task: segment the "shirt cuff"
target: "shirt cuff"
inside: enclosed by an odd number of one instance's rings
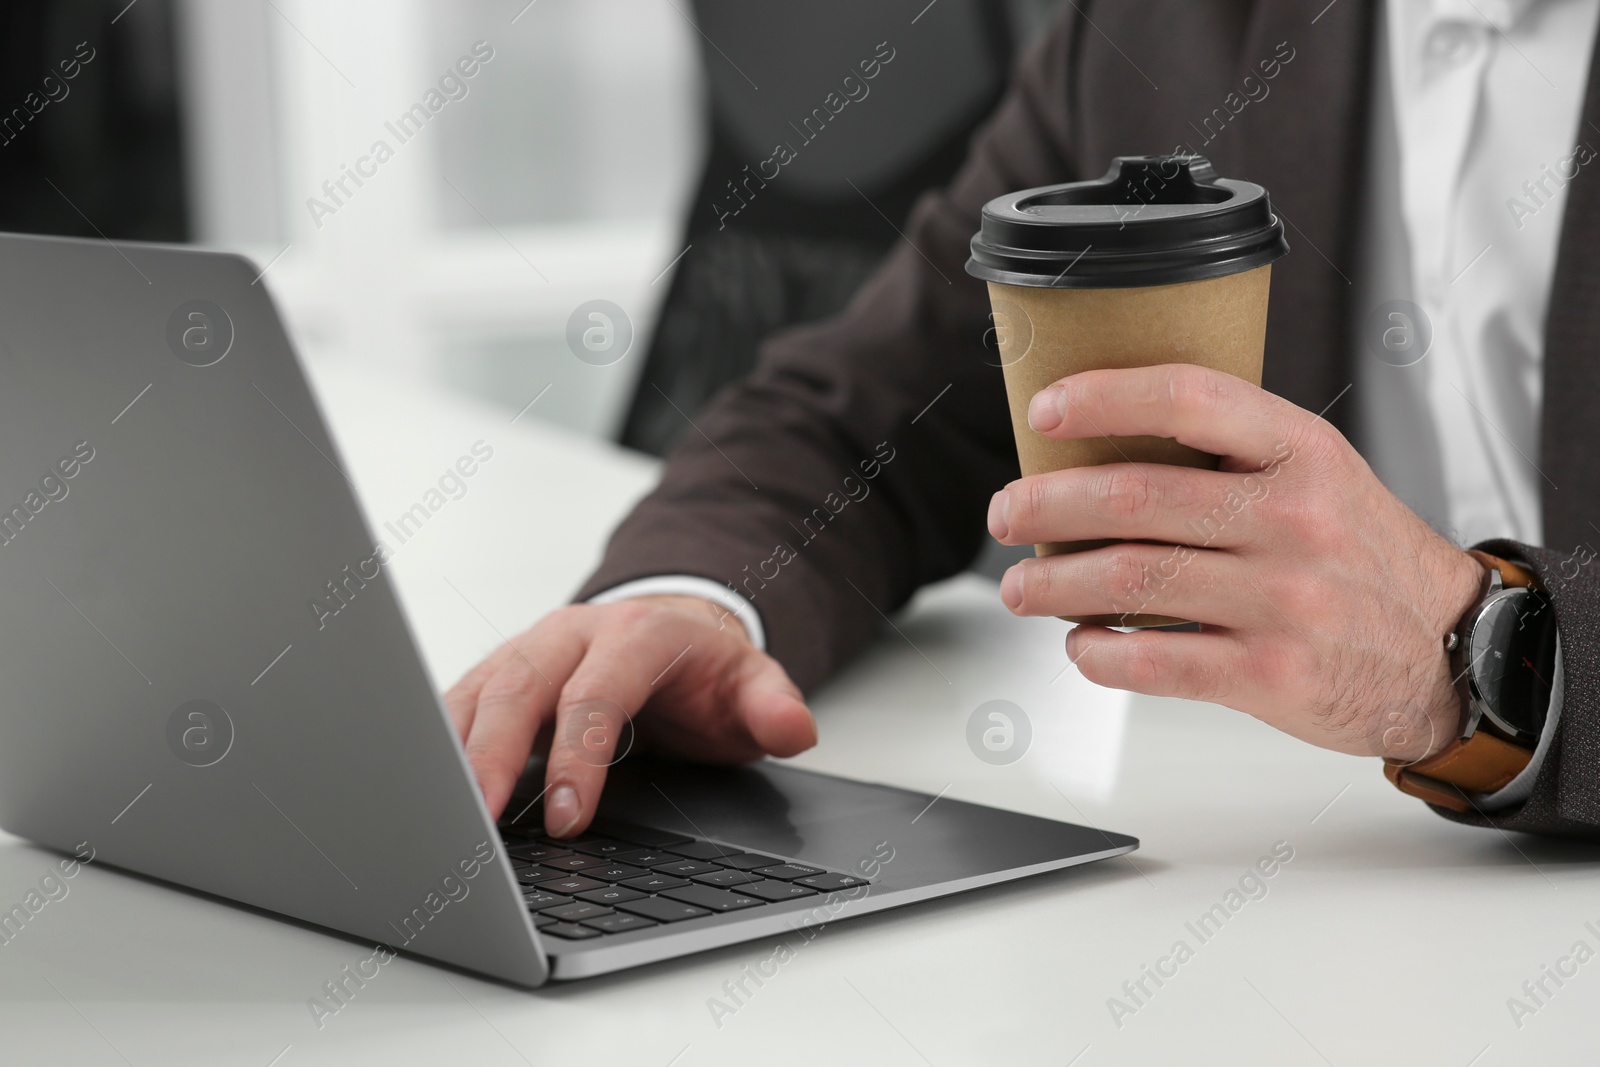
[[[678,595],[699,597],[720,606],[729,614],[735,616],[744,627],[752,644],[763,652],[766,648],[764,630],[759,613],[750,602],[727,586],[707,578],[689,575],[660,575],[628,581],[605,590],[589,598],[587,602],[593,604],[603,604],[645,596]]]
[[[1545,723],[1533,755],[1528,764],[1513,780],[1499,790],[1478,798],[1475,805],[1483,812],[1501,810],[1519,804],[1531,795],[1533,785],[1557,730],[1564,698],[1564,674],[1560,639],[1558,634],[1556,642],[1552,690]]]

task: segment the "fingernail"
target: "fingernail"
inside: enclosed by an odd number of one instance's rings
[[[1035,394],[1030,403],[1028,417],[1029,425],[1037,432],[1047,432],[1059,426],[1063,420],[1065,408],[1065,391],[1058,386],[1052,386]]]
[[[1022,569],[1019,564],[1010,568],[1004,573],[1000,587],[1000,593],[1002,600],[1008,608],[1014,611],[1020,607],[1023,599],[1023,580]]]
[[[547,830],[554,837],[562,837],[575,826],[581,815],[581,806],[577,793],[572,787],[563,785],[553,789],[545,801],[545,822]]]
[[[1007,536],[1009,528],[1009,494],[1005,489],[993,494],[987,516],[987,523],[989,531],[995,539],[1002,540]]]

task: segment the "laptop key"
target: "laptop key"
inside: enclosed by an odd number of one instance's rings
[[[597,857],[575,853],[564,856],[550,858],[540,861],[543,865],[554,869],[566,871],[578,871],[586,868],[603,865],[608,861]]]
[[[569,903],[569,897],[536,889],[524,890],[524,899],[529,908],[535,911],[548,907]]]
[[[661,863],[673,862],[681,858],[668,852],[651,849],[641,849],[635,851],[620,853],[609,858],[615,862],[645,868],[649,868]]]
[[[779,865],[785,862],[778,858],[759,854],[747,853],[738,853],[718,858],[716,862],[725,867],[745,871],[763,867]]]
[[[677,888],[690,884],[687,880],[664,874],[651,874],[643,877],[626,880],[621,884],[627,887],[650,893],[659,892],[666,889]]]
[[[609,906],[644,898],[647,894],[638,890],[616,885],[601,889],[591,890],[579,894],[580,899],[597,904]]]
[[[727,912],[760,905],[767,902],[760,899],[725,890],[703,885],[692,885],[686,887],[664,891],[662,895],[677,901],[719,912]]]
[[[829,872],[825,872],[818,875],[798,879],[798,883],[825,892],[829,892],[869,884],[865,879],[854,876]]]
[[[542,862],[546,860],[571,854],[571,850],[556,846],[534,842],[526,844],[515,845],[506,849],[507,854],[514,860],[521,860],[529,862]]]
[[[615,822],[608,820],[597,820],[596,824],[608,835],[649,848],[663,848],[692,841],[688,836],[622,822]]]
[[[654,865],[653,869],[658,872],[681,877],[689,877],[693,875],[711,872],[722,869],[714,864],[688,859],[681,859],[672,862]],[[809,871],[805,873],[820,873],[820,871]]]
[[[657,922],[643,916],[624,913],[615,913],[607,916],[585,920],[583,925],[608,933],[619,933],[656,926]]]
[[[533,919],[534,925],[536,929],[542,929],[560,921],[553,917],[539,914],[534,914]]]
[[[731,846],[726,846],[704,841],[694,841],[689,843],[670,846],[666,850],[687,858],[697,860],[718,860],[722,857],[741,854],[744,850]]]
[[[585,891],[605,887],[606,883],[585,877],[575,875],[563,878],[553,879],[535,884],[537,888],[550,892],[572,895]]]
[[[786,863],[757,869],[754,873],[770,878],[790,881],[824,873],[821,869],[790,863]]]
[[[572,923],[558,922],[538,930],[541,935],[548,935],[573,940],[581,940],[602,937],[599,931]]]
[[[763,880],[759,876],[747,872],[727,869],[701,874],[693,876],[692,880],[697,883],[721,887],[732,887]]]
[[[604,858],[608,858],[623,852],[634,850],[635,845],[607,837],[586,835],[577,838],[561,840],[560,845],[572,851]]]
[[[604,865],[585,869],[582,873],[585,877],[590,877],[609,882],[617,882],[645,876],[652,873],[647,869],[620,863],[612,862]]]
[[[740,886],[738,892],[772,902],[795,899],[817,895],[817,891],[801,884],[774,880],[765,880]]]
[[[549,915],[561,921],[576,922],[612,913],[610,908],[584,901],[574,901],[567,904],[541,910],[541,914]]]
[[[525,887],[533,886],[550,879],[562,877],[564,872],[537,866],[513,868],[514,878]]]
[[[648,897],[643,899],[619,904],[618,910],[643,916],[658,922],[668,923],[701,917],[712,914],[705,909],[661,897]]]

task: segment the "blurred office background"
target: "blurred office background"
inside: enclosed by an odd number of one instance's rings
[[[517,410],[549,386],[527,416],[659,452],[720,385],[746,371],[765,332],[834,312],[893,242],[916,192],[953,172],[972,130],[997,99],[1012,60],[1053,11],[1053,0],[809,0],[133,0],[37,0],[0,10],[0,228],[127,240],[187,241],[246,252],[261,266],[307,360],[345,360],[377,375],[405,375]],[[725,227],[714,205],[781,141],[802,144],[793,129],[886,41],[894,53],[861,102],[849,106]],[[579,304],[602,298],[626,309],[636,334],[628,356],[604,367],[579,360],[568,348],[567,321]],[[494,55],[404,144],[388,129],[482,40]],[[382,138],[394,151],[359,187],[347,178],[340,204],[326,190]],[[85,41],[94,56],[61,77]],[[338,209],[315,218],[311,197]]]

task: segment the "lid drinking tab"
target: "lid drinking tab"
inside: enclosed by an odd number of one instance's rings
[[[1242,272],[1274,261],[1289,252],[1282,221],[1273,213],[1266,189],[1252,183],[1219,177],[1208,158],[1196,155],[1118,156],[1101,179],[1024,190],[999,197],[984,205],[980,231],[972,238],[967,273],[988,281],[1029,287],[1106,288],[1175,284]]]

